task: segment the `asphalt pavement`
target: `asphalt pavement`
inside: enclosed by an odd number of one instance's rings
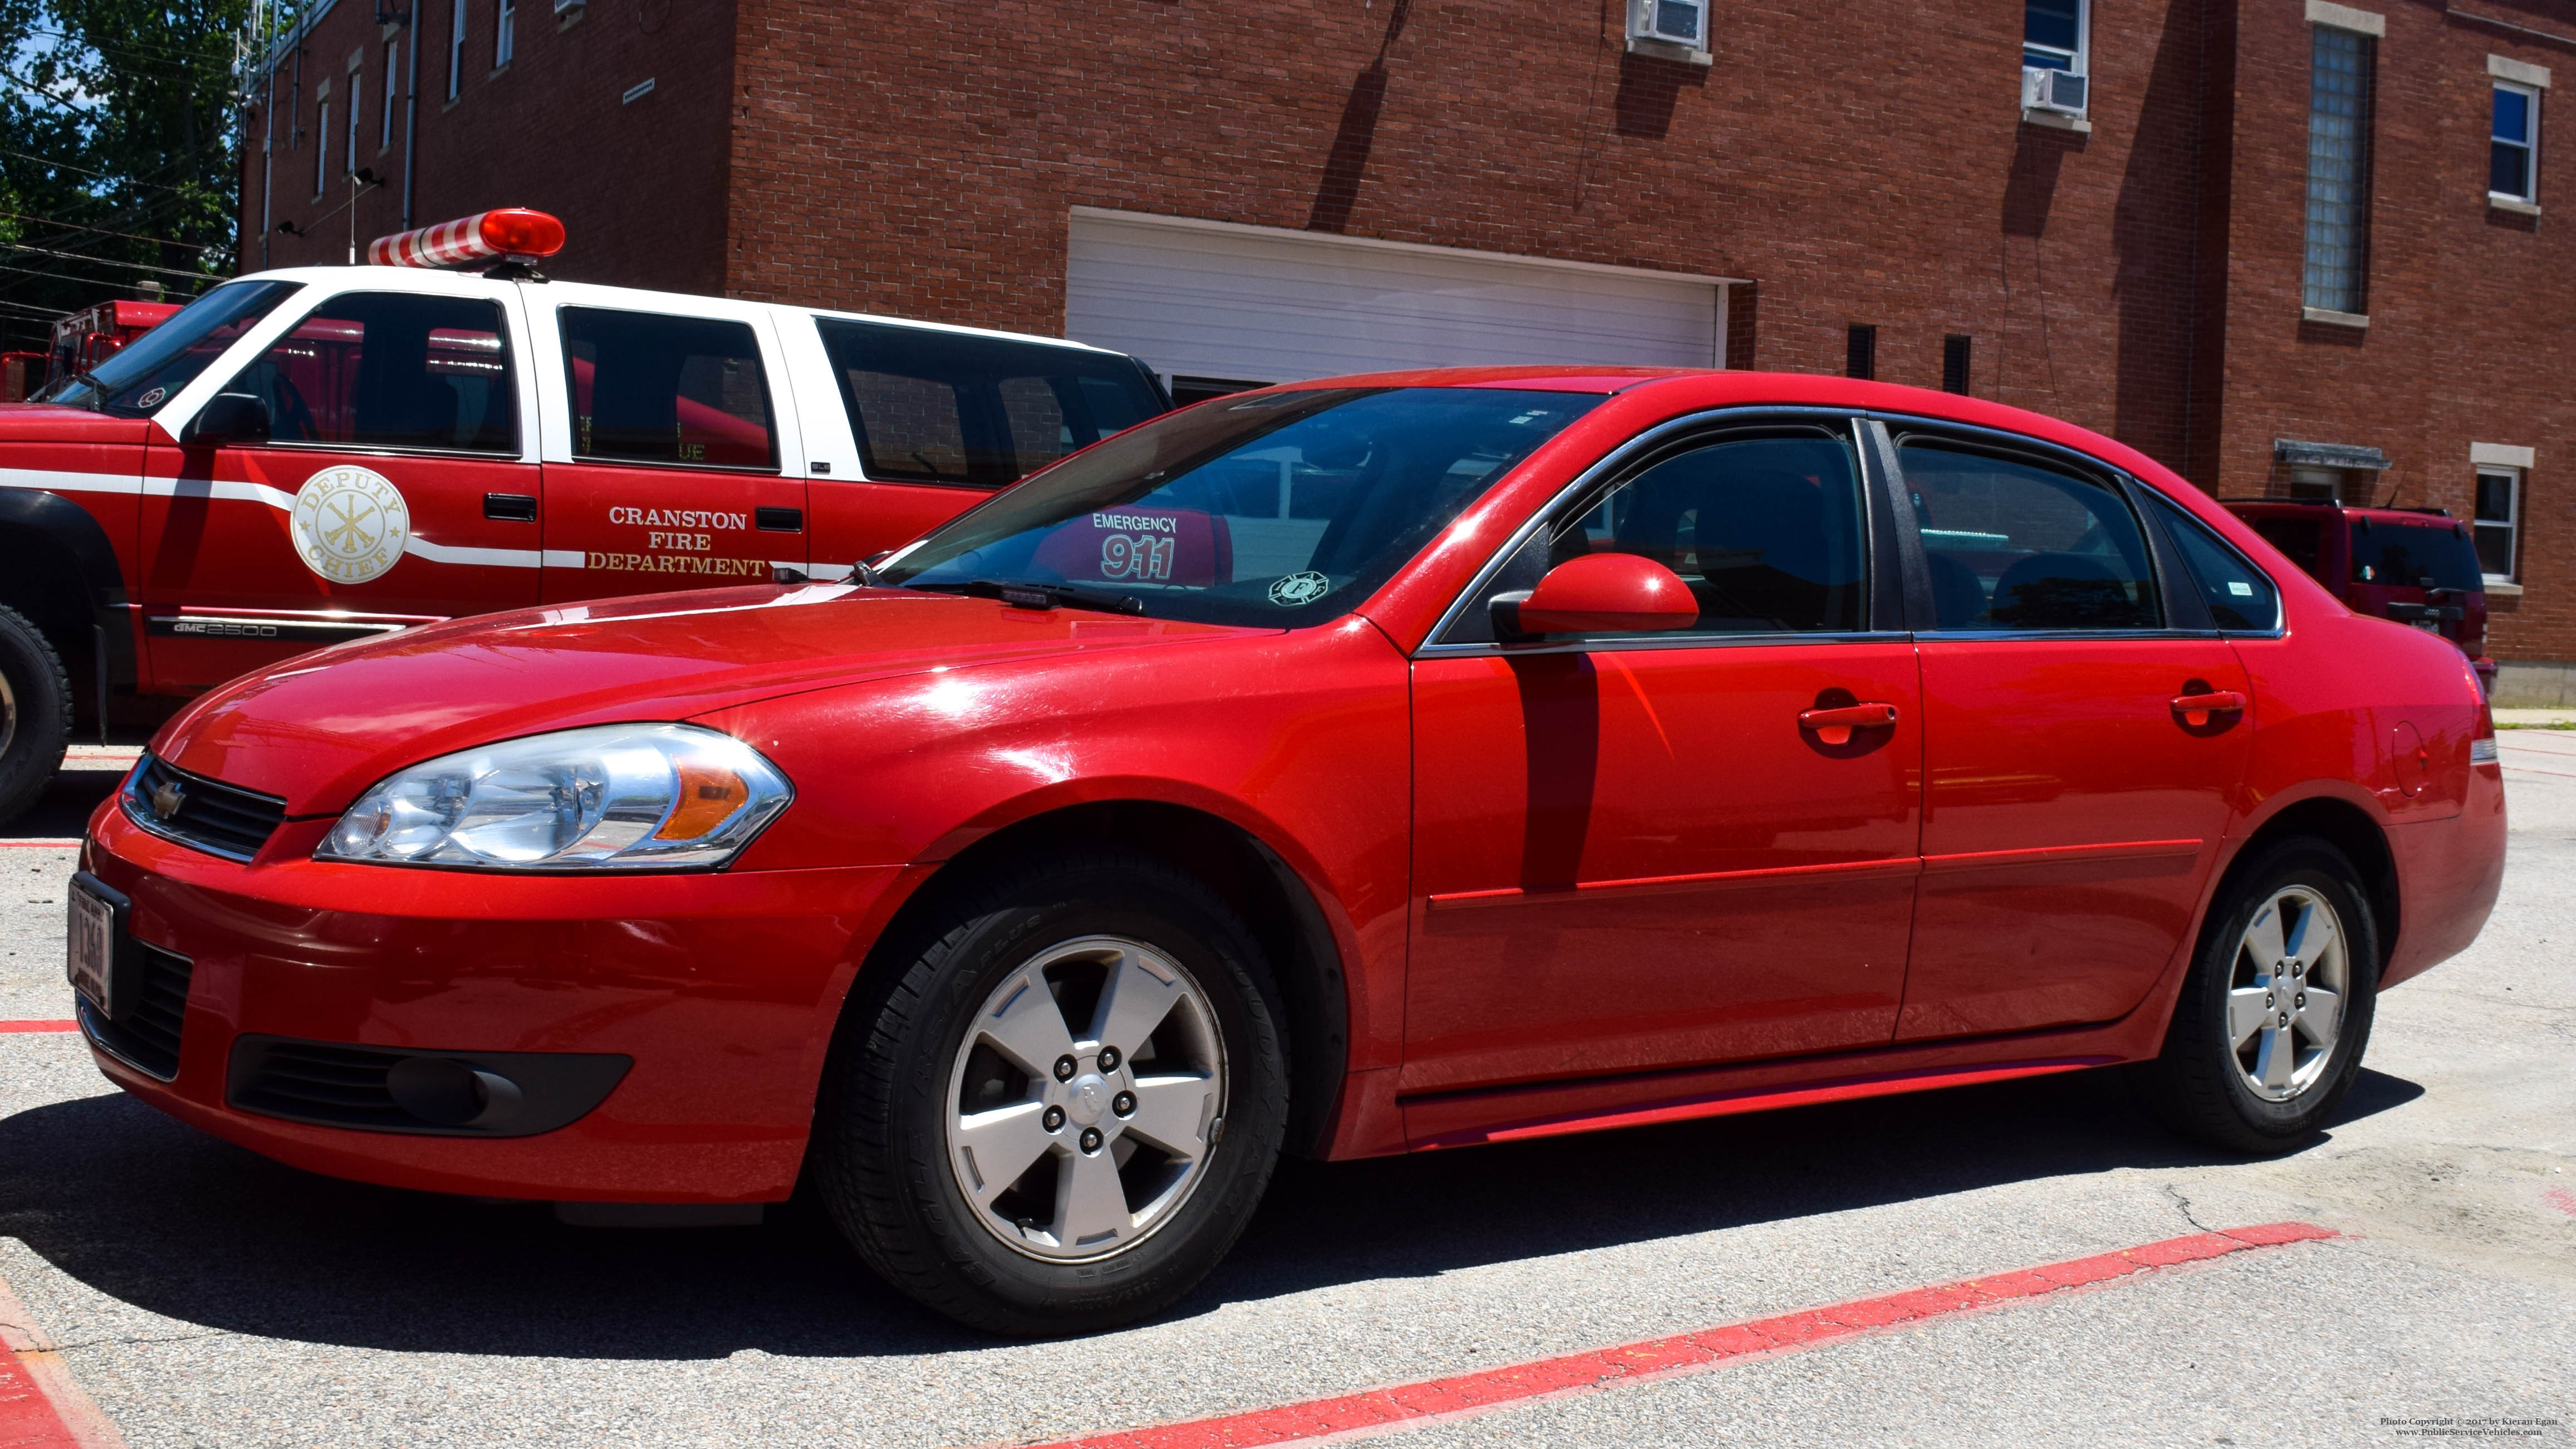
[[[2220,1258],[1662,1379],[1420,1424],[1390,1444],[2366,1444],[2435,1436],[2563,1443],[2576,1416],[2576,979],[2564,946],[2576,933],[2576,733],[2513,731],[2503,737],[2513,832],[2504,901],[2474,949],[2384,997],[2364,1079],[2324,1141],[2276,1162],[2229,1162],[2168,1137],[2133,1108],[2117,1075],[2096,1073],[1350,1165],[1289,1164],[1236,1254],[1195,1297],[1155,1323],[1082,1341],[1007,1345],[959,1330],[880,1286],[811,1219],[790,1210],[759,1229],[589,1230],[558,1226],[542,1210],[375,1189],[301,1174],[206,1138],[111,1090],[71,1034],[0,1031],[0,1276],[130,1446],[967,1445],[1053,1440],[1237,1413],[1701,1330],[2251,1223],[2314,1222],[2342,1236]],[[68,1017],[60,931],[71,849],[0,845],[0,1023]],[[17,836],[68,835],[115,778],[112,757],[73,777]]]

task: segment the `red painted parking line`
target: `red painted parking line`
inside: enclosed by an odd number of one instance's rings
[[[73,1020],[24,1020],[20,1021],[0,1021],[0,1034],[44,1032],[69,1032],[77,1029],[77,1022]]]
[[[2545,775],[2562,778],[2576,778],[2576,773],[2562,771],[2541,769],[2515,764],[2505,764],[2503,768],[2519,772]]]
[[[1613,1386],[1704,1372],[1747,1358],[1772,1356],[1950,1315],[2001,1306],[2243,1252],[2336,1237],[2331,1229],[2289,1222],[2229,1229],[2142,1245],[2107,1254],[1532,1363],[1235,1415],[1129,1430],[1042,1445],[1035,1449],[1236,1449],[1361,1437],[1419,1427],[1428,1421],[1466,1417],[1534,1401],[1596,1392]]]
[[[69,1375],[58,1355],[5,1283],[0,1283],[0,1449],[126,1449],[121,1435]]]
[[[44,848],[51,849],[76,848],[82,844],[81,838],[75,837],[50,838],[39,837],[0,840],[0,848]]]

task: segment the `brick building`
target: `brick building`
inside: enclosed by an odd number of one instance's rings
[[[573,236],[558,275],[1071,335],[1144,355],[1185,394],[1404,361],[1679,361],[1840,373],[1959,388],[2118,435],[2221,496],[2319,490],[2476,517],[2507,692],[2575,701],[2576,576],[2576,396],[2576,249],[2541,214],[2576,176],[2543,130],[2552,66],[2576,52],[2576,0],[2371,0],[2379,11],[2309,0],[1976,0],[1935,9],[1870,0],[1797,12],[1696,0],[1031,0],[974,8],[820,0],[412,0],[411,27],[349,0],[313,11],[256,73],[243,192],[244,259],[277,266],[343,259],[349,240],[508,203],[557,212]]]

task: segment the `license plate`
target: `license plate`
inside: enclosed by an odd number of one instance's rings
[[[67,975],[72,986],[99,1014],[108,1014],[110,1009],[117,926],[115,906],[75,881],[68,893],[69,906]]]
[[[2419,619],[2412,622],[2414,627],[2429,632],[2438,634],[2442,632],[2441,623],[2438,619]]]

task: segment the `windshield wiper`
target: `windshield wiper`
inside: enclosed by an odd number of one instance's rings
[[[977,578],[966,580],[933,582],[909,581],[902,586],[920,590],[996,598],[1019,607],[1049,610],[1066,604],[1114,613],[1143,614],[1143,601],[1135,596],[1098,591],[1072,585]]]

